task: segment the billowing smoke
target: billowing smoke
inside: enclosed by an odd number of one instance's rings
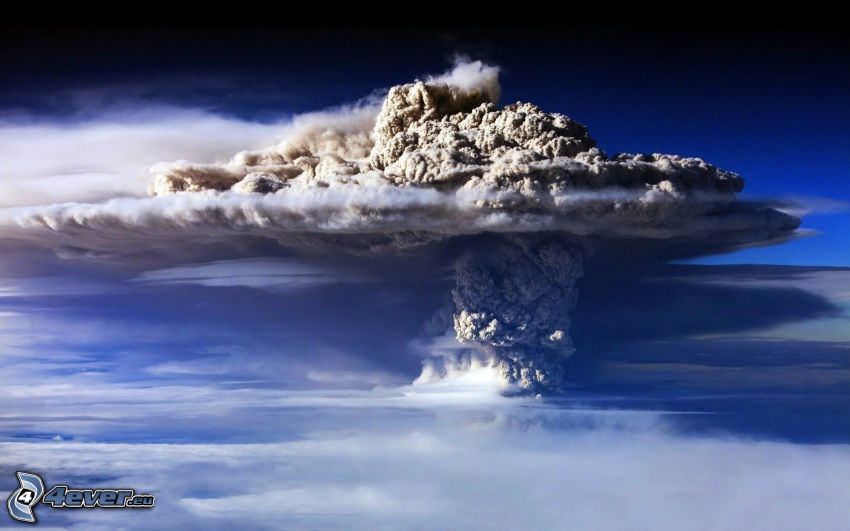
[[[296,119],[281,143],[261,151],[241,152],[225,164],[200,164],[184,161],[154,166],[150,198],[119,198],[96,204],[63,204],[0,210],[0,235],[87,254],[120,255],[184,246],[184,242],[221,242],[256,237],[297,249],[376,254],[407,252],[458,236],[494,235],[497,244],[461,254],[456,266],[454,328],[459,341],[479,346],[496,358],[505,377],[527,389],[558,388],[562,361],[574,351],[569,335],[570,313],[577,300],[576,282],[582,274],[583,249],[596,240],[614,237],[676,244],[708,242],[713,250],[784,237],[796,229],[800,220],[767,204],[739,201],[735,196],[745,186],[742,177],[698,159],[665,154],[605,154],[584,126],[561,114],[545,112],[529,102],[499,106],[498,69],[478,62],[465,62],[447,74],[391,88],[380,106],[369,102]]]
[[[511,238],[483,257],[466,254],[457,262],[456,285],[452,293],[456,311],[453,316],[456,337],[459,341],[479,344],[494,356],[505,379],[525,389],[557,387],[560,383],[562,363],[574,350],[569,334],[570,312],[575,307],[577,296],[576,283],[582,274],[582,255],[580,247],[556,235],[533,235]]]

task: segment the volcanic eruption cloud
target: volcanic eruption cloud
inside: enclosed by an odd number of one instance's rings
[[[632,245],[710,245],[711,249],[728,248],[786,237],[798,227],[799,219],[768,204],[736,199],[745,184],[741,177],[696,158],[659,154],[605,154],[584,126],[561,114],[545,112],[530,102],[498,106],[500,92],[498,68],[466,60],[446,74],[390,88],[381,104],[370,102],[295,118],[281,143],[260,151],[242,152],[225,164],[166,163],[153,166],[150,197],[127,197],[91,204],[69,203],[2,210],[0,234],[88,256],[114,256],[196,241],[216,241],[259,237],[296,250],[381,256],[418,252],[454,241],[479,239],[479,244],[460,247],[451,260],[455,271],[452,318],[456,340],[487,354],[508,381],[525,390],[558,389],[564,360],[574,351],[569,332],[571,311],[577,303],[577,282],[583,273],[583,263],[598,241],[628,241]]]

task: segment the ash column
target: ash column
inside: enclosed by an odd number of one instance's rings
[[[577,296],[576,282],[582,275],[582,250],[580,246],[561,237],[538,235],[518,235],[504,237],[492,247],[467,253],[456,264],[456,285],[452,292],[455,308],[453,316],[456,337],[461,343],[477,343],[496,359],[504,378],[525,390],[557,390],[560,386],[564,361],[575,351],[569,334],[570,313],[575,307]]]

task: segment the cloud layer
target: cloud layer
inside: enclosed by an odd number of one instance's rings
[[[615,529],[680,530],[684,521],[697,530],[748,528],[753,530],[842,529],[850,513],[846,503],[850,457],[847,445],[803,445],[725,437],[685,436],[675,430],[676,415],[645,411],[558,409],[534,400],[469,402],[478,391],[451,387],[435,394],[446,402],[428,402],[427,392],[402,395],[397,392],[279,394],[274,411],[278,422],[294,432],[287,437],[263,441],[197,442],[0,441],[4,462],[12,466],[25,463],[51,481],[68,481],[82,486],[127,485],[157,493],[156,511],[130,514],[106,511],[39,511],[41,523],[73,529],[259,529],[421,529],[427,527],[478,529],[528,528],[541,529]]]

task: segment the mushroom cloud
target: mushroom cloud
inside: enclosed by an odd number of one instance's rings
[[[224,164],[203,164],[181,161],[153,166],[149,197],[123,197],[97,203],[68,203],[0,210],[0,235],[90,256],[116,256],[177,245],[186,240],[216,242],[256,237],[298,250],[378,256],[398,254],[429,248],[452,239],[486,237],[487,244],[462,248],[453,258],[452,325],[457,341],[484,351],[497,364],[504,379],[530,391],[559,389],[564,360],[575,351],[568,331],[585,259],[597,242],[622,240],[657,245],[707,245],[715,250],[785,238],[798,228],[799,219],[771,204],[739,200],[743,178],[698,158],[661,154],[605,154],[583,125],[562,114],[545,112],[530,102],[499,106],[499,69],[477,61],[464,61],[445,74],[390,88],[380,105],[373,101],[295,118],[281,142],[262,150],[241,152]]]

